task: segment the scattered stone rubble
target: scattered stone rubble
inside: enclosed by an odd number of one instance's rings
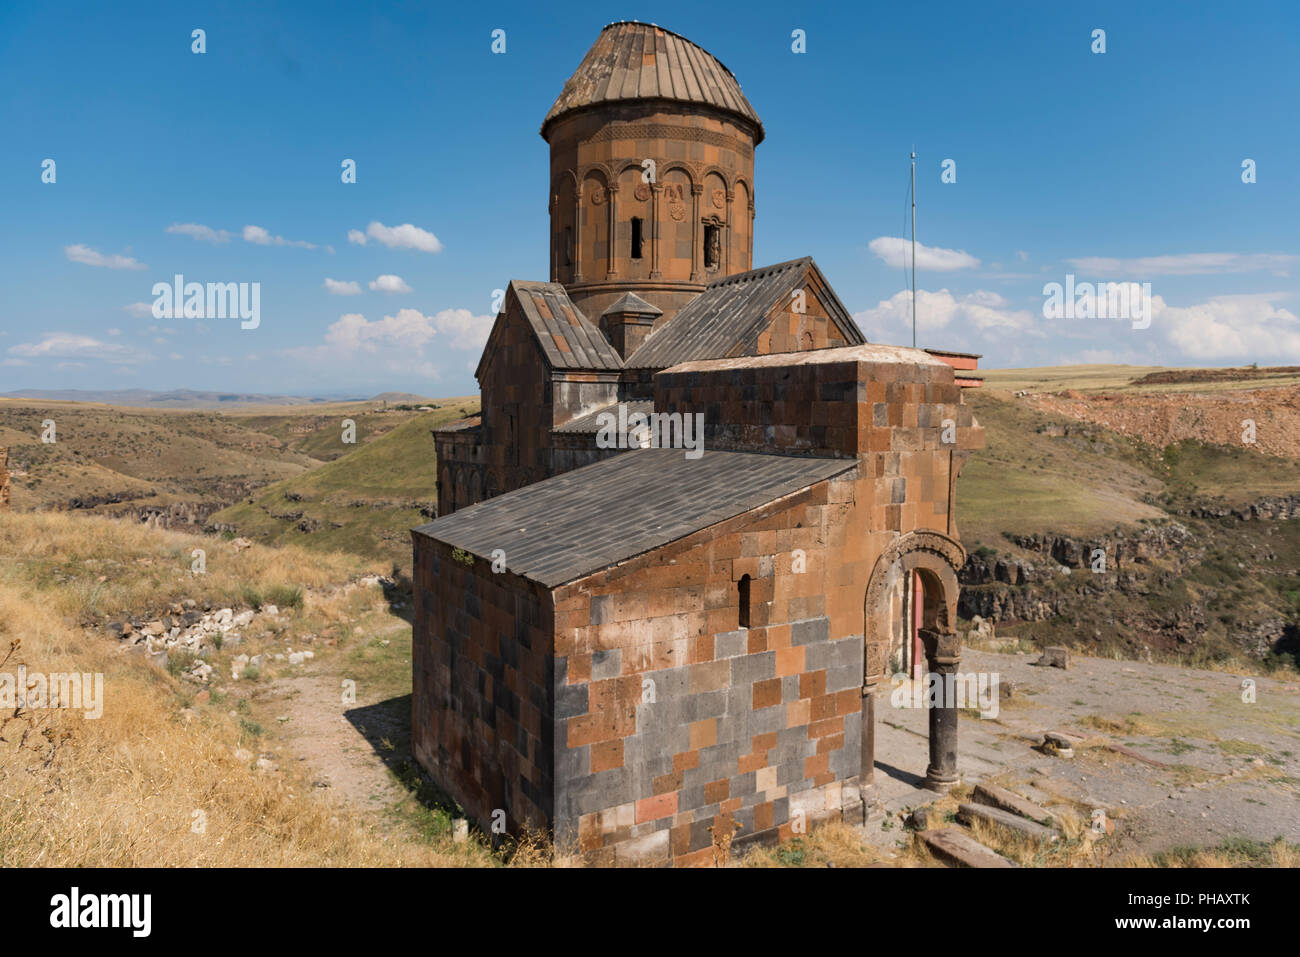
[[[215,671],[207,661],[217,650],[241,646],[246,636],[266,637],[283,630],[284,621],[277,606],[265,603],[259,610],[205,607],[202,611],[192,598],[170,605],[167,614],[155,619],[134,619],[109,622],[107,632],[121,641],[121,649],[146,654],[164,667],[172,654],[189,653],[197,659],[180,676],[196,683],[207,685]],[[231,661],[231,678],[238,681],[247,668],[261,669],[270,660],[298,666],[314,658],[314,651],[286,648],[284,653],[249,655],[240,653]],[[343,585],[335,594],[345,595],[359,588],[381,587],[391,599],[397,584],[391,579],[376,575],[367,575]],[[336,639],[327,628],[321,642],[331,646]],[[297,639],[307,644],[317,640],[316,634],[302,634]]]
[[[216,650],[241,645],[246,634],[257,630],[259,634],[268,634],[280,624],[280,611],[275,605],[263,605],[259,611],[248,609],[237,612],[230,607],[201,611],[193,598],[171,605],[166,615],[154,620],[110,622],[107,628],[109,634],[120,639],[122,649],[145,653],[165,665],[171,652],[188,652],[198,659],[181,676],[198,683],[208,683],[214,668],[206,661]],[[241,655],[236,660],[243,659],[243,664],[237,665],[239,672],[251,661],[247,655]]]

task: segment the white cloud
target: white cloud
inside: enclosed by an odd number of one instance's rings
[[[325,339],[328,346],[343,354],[359,351],[374,353],[388,347],[419,352],[437,333],[433,317],[425,316],[417,309],[400,309],[395,316],[385,316],[382,320],[370,322],[361,314],[345,314],[328,328]]]
[[[350,230],[348,234],[349,242],[365,246],[368,239],[373,239],[390,248],[412,249],[430,253],[438,253],[443,249],[443,245],[433,233],[410,224],[388,227],[377,221],[373,221],[368,225],[365,235],[358,230]]]
[[[298,360],[326,364],[346,364],[353,373],[366,366],[381,374],[412,374],[437,379],[443,370],[425,353],[432,344],[439,343],[439,356],[451,351],[477,351],[484,345],[495,318],[489,315],[475,315],[467,309],[447,309],[433,315],[426,315],[415,309],[407,308],[372,322],[360,313],[344,314],[328,327],[322,345],[287,350],[286,354]]]
[[[1195,275],[1237,273],[1266,270],[1284,274],[1300,257],[1288,254],[1202,253],[1133,258],[1129,259],[1098,257],[1086,257],[1066,260],[1074,267],[1102,277],[1124,276],[1138,278],[1147,278],[1158,275]]]
[[[71,333],[48,333],[38,342],[18,344],[7,349],[9,355],[19,358],[98,359],[114,363],[128,363],[141,361],[151,358],[147,353],[142,353],[127,346],[105,342],[89,336]]]
[[[471,350],[480,350],[485,345],[495,317],[488,315],[473,315],[469,309],[450,309],[439,312],[434,318],[435,324],[439,332],[451,338],[450,345],[452,349]]]
[[[1186,307],[1168,306],[1160,296],[1152,296],[1152,329],[1159,329],[1171,343],[1189,357],[1200,360],[1270,359],[1286,358],[1293,361],[1300,360],[1300,316],[1273,303],[1284,294],[1267,293],[1254,295],[1230,295],[1211,298],[1206,302]]]
[[[116,255],[105,255],[90,247],[80,244],[76,244],[64,247],[65,256],[71,261],[93,266],[103,267],[112,269],[145,270],[147,266],[131,257]]]
[[[916,267],[918,271],[951,271],[977,267],[981,261],[963,251],[927,246],[916,243]],[[878,237],[867,244],[870,251],[891,267],[898,268],[911,265],[911,240],[895,237]]]
[[[390,274],[384,274],[369,282],[369,289],[373,291],[381,291],[389,293],[408,293],[413,290],[398,276]]]
[[[228,242],[232,234],[225,230],[215,230],[208,226],[199,224],[188,223],[182,224],[178,223],[170,226],[166,229],[166,233],[186,235],[196,240],[215,243],[223,243]]]
[[[347,296],[354,295],[360,295],[362,291],[359,285],[356,281],[340,281],[326,277],[324,281],[324,287],[330,295],[336,295]]]
[[[153,318],[153,303],[147,302],[135,302],[122,307],[121,308],[135,318]]]
[[[262,245],[291,246],[312,249],[318,248],[315,244],[305,241],[296,241],[286,240],[283,236],[273,235],[267,230],[262,227],[254,225],[244,225],[242,234],[245,241],[253,244]]]
[[[1035,315],[1028,310],[1013,310],[1006,299],[995,292],[981,290],[957,298],[947,288],[936,291],[917,290],[916,299],[917,329],[927,331],[943,329],[954,323],[971,326],[982,332],[1026,332],[1034,327]],[[854,317],[870,341],[886,341],[897,336],[900,328],[910,331],[912,320],[911,290],[904,290],[879,303],[876,307],[856,313]]]

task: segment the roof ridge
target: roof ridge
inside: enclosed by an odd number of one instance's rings
[[[612,27],[626,25],[648,27],[674,37],[703,52],[714,60],[740,85],[735,73],[723,64],[720,59],[702,46],[679,33],[657,24],[634,20],[621,20],[611,22],[601,29],[602,33]]]
[[[616,21],[603,28],[564,85],[541,124],[541,136],[548,139],[556,121],[572,113],[630,101],[659,101],[689,103],[710,108],[741,120],[744,127],[751,127],[755,146],[765,138],[762,123],[734,73],[704,47],[671,30],[639,21]]]

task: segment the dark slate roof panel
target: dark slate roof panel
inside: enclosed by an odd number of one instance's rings
[[[804,282],[808,272],[814,272],[825,292],[828,311],[851,344],[862,344],[866,341],[857,325],[820,272],[811,257],[803,258],[728,276],[711,283],[668,322],[654,331],[624,363],[627,368],[661,369],[686,361],[727,357],[736,346],[756,337],[765,326],[770,309],[780,301],[787,301],[792,290]]]
[[[682,449],[647,449],[629,451],[471,506],[414,529],[418,533],[489,560],[494,549],[504,550],[508,571],[553,588],[616,564],[855,468],[857,459],[833,459],[708,450],[698,459],[687,459]]]
[[[563,286],[557,283],[531,282],[514,280],[511,285],[525,315],[533,329],[551,367],[590,370],[617,370],[623,367],[621,357],[596,326],[591,323],[572,302]]]
[[[542,136],[547,136],[548,126],[559,117],[579,109],[607,103],[641,99],[663,99],[708,105],[745,119],[756,127],[755,143],[762,141],[764,135],[761,122],[734,75],[716,58],[686,38],[656,25],[637,22],[616,22],[605,27],[566,84],[542,124]]]

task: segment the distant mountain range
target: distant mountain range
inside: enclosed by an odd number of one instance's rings
[[[424,404],[433,401],[428,398],[408,393],[386,392],[370,398],[356,395],[303,396],[187,390],[154,391],[138,389],[110,390],[80,390],[76,389],[48,390],[27,389],[0,393],[0,398],[13,398],[86,402],[133,407],[190,409],[211,408],[224,408],[252,405],[307,405],[340,402],[372,401],[393,404]]]

